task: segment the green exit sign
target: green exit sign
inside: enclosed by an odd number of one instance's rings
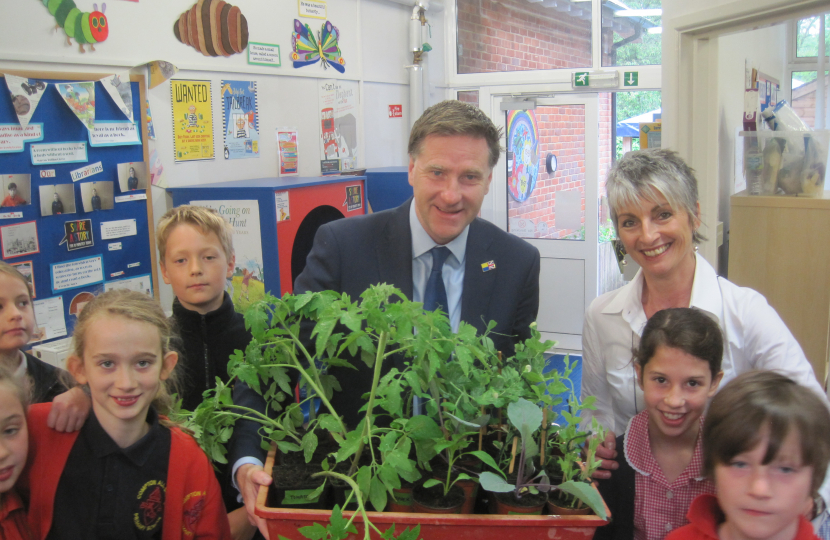
[[[623,83],[624,86],[639,86],[638,79],[638,72],[624,72]]]
[[[589,72],[575,72],[574,75],[573,86],[589,86]]]

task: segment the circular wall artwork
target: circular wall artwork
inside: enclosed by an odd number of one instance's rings
[[[538,153],[538,129],[534,111],[515,110],[509,112],[507,118],[508,133],[507,138],[508,154],[513,156],[512,163],[508,162],[508,190],[512,198],[518,202],[523,202],[530,196],[536,184],[539,164]]]

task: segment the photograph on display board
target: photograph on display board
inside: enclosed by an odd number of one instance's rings
[[[32,298],[36,298],[36,293],[33,269],[33,261],[21,261],[19,262],[14,262],[10,263],[26,280],[30,290]]]
[[[41,216],[47,216],[67,214],[72,214],[76,213],[76,209],[73,184],[58,184],[56,185],[43,185],[39,187],[41,212]]]
[[[88,182],[80,184],[83,209],[85,213],[101,210],[111,210],[114,206],[114,182],[110,181],[101,181],[99,182]]]
[[[31,175],[27,174],[4,174],[0,176],[2,180],[2,188],[5,192],[3,196],[4,197],[0,206],[5,208],[10,207],[25,206],[31,204]]]
[[[118,164],[118,180],[121,193],[137,190],[146,190],[147,186],[147,178],[146,174],[147,168],[145,162],[130,162]]]
[[[0,227],[0,244],[2,245],[3,259],[32,254],[40,252],[37,233],[37,226],[35,221],[20,223]]]

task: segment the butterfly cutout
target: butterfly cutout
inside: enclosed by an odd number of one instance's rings
[[[330,21],[326,21],[316,38],[308,24],[304,24],[295,18],[294,23],[294,31],[292,35],[292,52],[291,56],[294,68],[298,68],[316,63],[321,60],[324,68],[331,66],[342,74],[345,70],[345,61],[341,56],[341,52],[338,45],[339,31]]]

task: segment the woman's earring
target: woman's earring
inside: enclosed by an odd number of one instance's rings
[[[621,265],[623,266],[627,266],[628,262],[627,263],[627,259],[623,258],[620,262]]]
[[[698,253],[699,249],[699,246],[695,245],[694,249],[695,253]]]

